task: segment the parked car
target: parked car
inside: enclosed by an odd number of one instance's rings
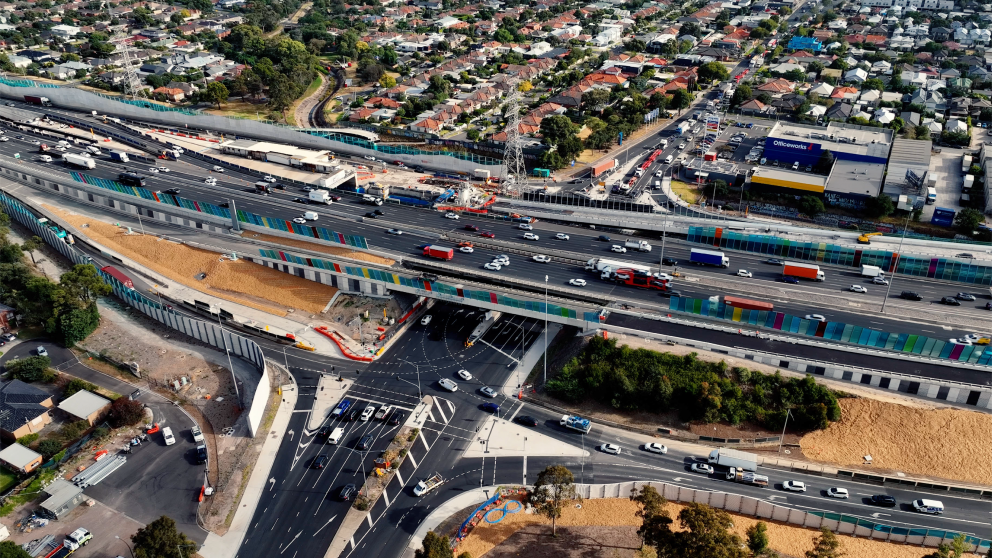
[[[41,356],[45,357],[49,356],[47,351],[45,347],[43,346],[38,346],[36,350],[36,352],[37,356]]]

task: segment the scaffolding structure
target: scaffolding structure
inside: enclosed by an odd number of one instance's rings
[[[145,89],[141,79],[138,75],[136,66],[140,66],[134,54],[133,49],[130,43],[131,36],[122,33],[115,36],[110,42],[115,45],[115,53],[120,54],[122,58],[120,62],[121,67],[120,70],[124,76],[122,81],[123,95],[132,99],[146,98]]]

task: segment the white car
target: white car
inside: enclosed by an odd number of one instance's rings
[[[622,246],[618,245],[612,245],[611,247],[611,251],[617,253],[626,253],[626,248]]]
[[[459,251],[463,253],[472,253],[474,252],[474,248],[467,246],[461,246],[463,247],[459,247]]]
[[[293,222],[299,224],[306,224],[306,219],[298,217],[293,219]]]
[[[827,321],[825,317],[823,315],[817,314],[807,314],[806,316],[805,314],[805,319],[815,321],[823,322]]]
[[[500,271],[502,267],[501,263],[495,262],[491,262],[490,263],[486,263],[483,267],[488,270],[496,271]]]
[[[387,234],[396,235],[402,235],[403,231],[399,229],[395,229],[391,228],[386,230]]]
[[[439,385],[443,388],[450,392],[454,392],[458,390],[458,387],[456,383],[449,379],[446,378],[439,380]]]
[[[213,172],[223,173],[225,172],[224,168],[223,168],[219,166],[213,166],[212,169]]]
[[[214,185],[218,182],[217,181],[215,178],[209,177],[204,180],[204,183],[212,185]]]
[[[163,166],[160,166],[156,167],[157,171],[166,173],[170,172],[170,169],[167,167]]]
[[[518,229],[525,230],[529,230],[527,231],[533,230],[533,226],[529,224],[525,223],[521,223],[518,225]]]
[[[973,344],[970,339],[964,338],[952,338],[948,340],[952,344],[956,344],[970,346]]]
[[[585,280],[581,279],[570,279],[569,282],[570,285],[582,287],[586,286],[587,282]]]
[[[970,333],[965,335],[962,337],[970,342],[974,343],[980,340],[982,337],[980,334],[976,333]]]
[[[368,405],[363,411],[361,415],[360,420],[364,422],[368,421],[374,414],[376,410],[376,406]]]
[[[663,454],[667,454],[668,449],[665,445],[657,443],[648,443],[644,445],[644,450],[649,452]]]
[[[0,138],[0,142],[5,142],[10,141],[10,138],[5,136],[1,137]],[[61,149],[64,150],[64,148]]]
[[[684,142],[683,142],[679,144],[678,149],[681,150],[685,149],[685,148],[687,144]]]
[[[448,219],[456,220],[460,219],[460,217],[457,213],[449,212],[444,215]]]
[[[849,499],[849,493],[847,489],[838,487],[830,487],[826,492],[826,496],[830,497],[842,499]]]
[[[666,273],[661,272],[657,272],[652,275],[657,279],[672,281],[673,277],[670,275]]]
[[[375,161],[376,159],[375,157],[366,155],[367,156],[363,156],[365,160]]]
[[[872,283],[878,285],[888,285],[889,281],[883,277],[879,276],[877,276],[872,279]]]
[[[703,463],[694,463],[690,466],[692,471],[698,473],[706,474],[708,475],[713,473],[714,469],[710,465]]]
[[[529,233],[524,233],[523,238],[527,240],[536,241],[538,241],[540,237],[534,233],[528,232]]]
[[[427,315],[422,318],[421,323],[423,325],[428,325],[432,320],[432,315]]]
[[[461,369],[457,371],[457,375],[463,380],[468,381],[472,380],[473,376],[470,372],[464,369]]]
[[[782,483],[783,490],[797,492],[806,492],[806,486],[804,482],[798,481],[789,480]]]
[[[37,356],[48,356],[48,353],[44,346],[41,346],[37,347],[36,352]]]
[[[746,270],[741,269],[735,274],[739,277],[752,278],[752,273]]]
[[[548,263],[552,261],[550,257],[545,255],[535,255],[532,259],[537,262],[544,263]]]
[[[278,181],[273,177],[269,175],[267,175],[263,177],[263,179],[265,182],[274,183]]]
[[[148,170],[148,172],[157,174],[160,171],[155,167],[150,167]]]
[[[485,396],[490,398],[494,398],[498,395],[496,391],[491,388],[487,386],[484,386],[478,391]]]
[[[848,289],[852,292],[867,294],[867,289],[860,285],[853,285]]]
[[[570,239],[569,235],[568,235],[564,233],[557,233],[555,238],[559,240],[566,240],[566,241]]]
[[[618,455],[622,452],[621,447],[617,445],[607,443],[599,446],[599,450],[609,454]]]
[[[166,427],[162,429],[163,437],[164,441],[167,446],[176,444],[176,440],[170,427]]]
[[[494,256],[493,262],[502,265],[509,265],[510,263],[509,257],[504,254]]]

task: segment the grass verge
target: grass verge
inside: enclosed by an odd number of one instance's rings
[[[691,204],[696,204],[701,196],[699,189],[696,186],[686,182],[673,180],[671,183],[672,191],[684,201]]]
[[[322,76],[318,73],[315,78],[308,87],[300,98],[296,99],[287,112],[287,117],[288,123],[294,126],[298,125],[295,119],[295,111],[303,101],[313,95],[321,86],[323,82]]]

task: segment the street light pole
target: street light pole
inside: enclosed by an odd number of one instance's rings
[[[894,281],[898,266],[898,262],[901,257],[901,251],[908,229],[908,224],[912,213],[907,216],[902,237],[893,262],[893,266],[892,275],[888,282],[886,292],[881,306],[880,313],[884,313],[885,306],[891,290],[892,284]]]
[[[408,360],[402,358],[402,361],[414,366],[417,376],[418,395],[421,399],[423,398],[420,380],[419,371],[419,365],[415,364]]]
[[[544,355],[543,359],[544,363],[544,385],[547,381],[547,361],[548,357],[547,353],[548,317],[548,275],[546,275],[545,280],[546,285],[545,292],[545,320],[544,351]]]
[[[119,540],[125,544],[128,548],[132,558],[136,558],[131,547],[126,541],[119,536],[115,536],[115,538]]]
[[[232,381],[235,389],[239,408],[243,407],[241,403],[240,394],[237,384],[237,381],[233,365],[233,361],[231,357],[230,350],[227,345],[223,325],[221,321],[221,311],[222,306],[218,302],[218,323],[221,330],[221,336],[224,343],[224,348],[229,360],[229,365],[232,377]],[[288,364],[288,358],[287,360],[287,366]]]
[[[780,445],[777,453],[781,453],[782,445],[784,441],[784,437],[788,421],[788,420],[791,410],[787,408],[787,415],[780,440]]]
[[[664,256],[667,233],[668,218],[666,215],[663,230],[662,242],[660,258],[659,265],[660,271],[663,267],[664,263]]]

